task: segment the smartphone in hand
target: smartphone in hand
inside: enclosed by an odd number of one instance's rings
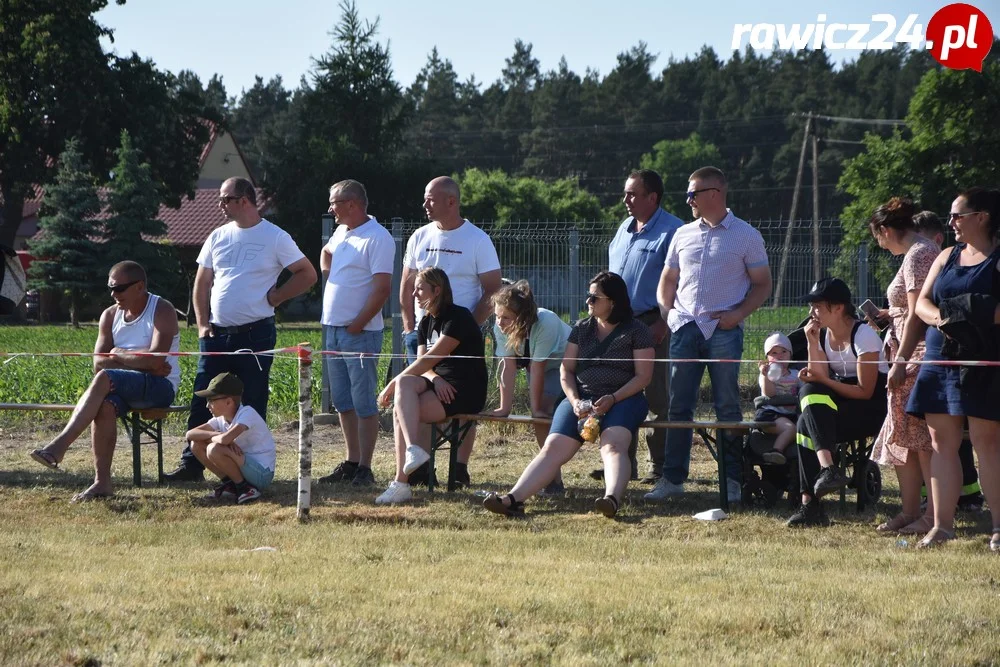
[[[887,319],[881,318],[879,317],[880,309],[869,299],[860,305],[860,309],[871,325],[881,332],[883,330],[888,326],[889,322]]]

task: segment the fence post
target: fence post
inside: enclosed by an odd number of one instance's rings
[[[329,379],[326,366],[321,357],[320,369],[321,371],[321,397],[320,412],[328,414],[332,412],[332,402]],[[322,241],[322,247],[325,247],[333,233],[333,227],[334,223],[333,218],[330,214],[323,214],[321,217]],[[321,285],[321,298],[325,291],[327,282],[323,281]],[[323,347],[322,333],[320,346]]]
[[[395,260],[392,275],[390,296],[388,301],[392,326],[392,356],[390,360],[390,377],[394,377],[402,371],[404,366],[402,356],[402,326],[401,309],[399,299],[404,249],[403,242],[403,221],[400,217],[391,218],[391,232],[395,245]]]
[[[869,266],[868,247],[867,243],[861,243],[858,248],[858,271],[857,300],[862,301],[869,298],[868,289]]]
[[[297,519],[302,522],[308,521],[311,503],[312,438],[313,428],[313,416],[311,390],[311,377],[312,355],[310,342],[299,343],[297,350],[299,377],[299,464],[298,487]]]
[[[567,297],[567,303],[563,304],[561,310],[566,310],[569,314],[570,323],[577,319],[578,309],[573,305],[581,292],[580,281],[580,258],[579,254],[580,246],[580,232],[575,226],[570,229],[569,238],[569,259],[570,293]]]

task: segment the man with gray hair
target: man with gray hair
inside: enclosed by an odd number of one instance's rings
[[[227,222],[211,232],[197,258],[198,268],[194,282],[193,302],[198,328],[200,353],[226,353],[249,350],[256,352],[274,349],[276,343],[275,308],[308,290],[317,280],[316,271],[289,234],[260,216],[254,186],[248,179],[237,177],[225,180],[220,187],[218,205]],[[235,373],[244,383],[243,401],[266,419],[269,390],[269,374],[273,358],[268,355],[203,355],[199,357],[188,423],[188,431],[208,422],[211,417],[205,398],[197,396],[218,373]],[[202,481],[204,467],[187,445],[183,451],[179,468],[164,476],[168,482]],[[285,268],[292,274],[280,287],[277,279]]]
[[[491,296],[501,287],[501,271],[496,249],[486,233],[460,215],[460,186],[450,177],[442,176],[431,180],[425,188],[423,207],[431,223],[416,230],[407,242],[403,263],[400,299],[405,345],[409,364],[416,358],[417,344],[417,325],[424,312],[419,308],[415,308],[414,285],[417,273],[424,268],[437,267],[447,273],[453,292],[454,303],[469,310],[482,327],[492,313]],[[475,425],[472,425],[458,453],[459,466],[456,477],[461,485],[469,485],[467,465],[475,438]],[[410,476],[410,483],[414,485],[414,478],[421,481],[434,472],[420,469]]]
[[[320,254],[320,265],[324,283],[322,320],[325,351],[340,353],[324,356],[334,406],[338,412],[346,449],[346,458],[327,476],[320,478],[321,483],[350,482],[355,486],[368,486],[376,482],[370,467],[378,432],[377,377],[378,355],[382,348],[384,322],[382,309],[390,294],[395,251],[395,243],[390,233],[372,216],[367,213],[368,199],[364,185],[354,180],[343,180],[330,187],[329,209],[338,226]]]

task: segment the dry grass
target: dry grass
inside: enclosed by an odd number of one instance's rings
[[[90,479],[89,456],[82,442],[70,452],[63,474],[43,470],[26,457],[26,450],[47,438],[47,430],[33,434],[2,432],[0,481],[6,493],[0,514],[0,660],[7,664],[299,663],[506,664],[714,663],[783,664],[823,663],[988,664],[1000,661],[997,600],[1000,595],[1000,562],[984,548],[988,517],[965,517],[960,541],[930,553],[919,553],[873,531],[876,515],[835,514],[833,528],[793,532],[783,527],[779,513],[745,512],[719,524],[694,521],[689,515],[715,505],[713,466],[699,448],[692,491],[684,501],[664,507],[643,506],[638,486],[616,522],[587,512],[600,489],[585,473],[598,462],[594,450],[585,451],[567,469],[568,499],[531,502],[527,519],[510,521],[485,513],[473,493],[437,494],[398,508],[374,507],[371,499],[382,489],[317,488],[310,524],[295,522],[294,433],[282,431],[277,488],[260,503],[246,507],[222,506],[201,500],[205,487],[131,489],[129,457],[124,449],[117,458],[118,494],[111,502],[72,506],[66,501]],[[512,483],[533,452],[526,433],[484,428],[472,469],[474,481],[491,480],[488,489]],[[338,430],[318,426],[315,470],[324,475],[340,457]],[[380,443],[375,474],[384,482],[392,465],[387,439]],[[167,447],[169,462],[181,446],[173,437]],[[154,452],[148,451],[143,469],[154,470]]]

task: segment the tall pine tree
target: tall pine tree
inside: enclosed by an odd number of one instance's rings
[[[122,131],[121,144],[117,152],[118,161],[107,189],[107,205],[103,236],[105,241],[102,251],[109,265],[122,260],[132,260],[141,264],[146,270],[150,287],[161,293],[169,292],[178,281],[180,274],[178,261],[173,248],[162,238],[168,229],[157,217],[161,201],[149,163],[142,160],[142,153],[134,146],[128,131]]]
[[[83,296],[95,289],[105,267],[99,266],[99,245],[96,241],[100,234],[99,223],[94,220],[102,207],[94,179],[83,159],[78,140],[70,139],[59,159],[59,166],[55,181],[44,188],[42,212],[39,222],[41,232],[30,242],[30,251],[38,259],[31,264],[29,286],[39,289],[57,289],[69,295],[71,322],[76,327],[79,321],[79,309]]]

